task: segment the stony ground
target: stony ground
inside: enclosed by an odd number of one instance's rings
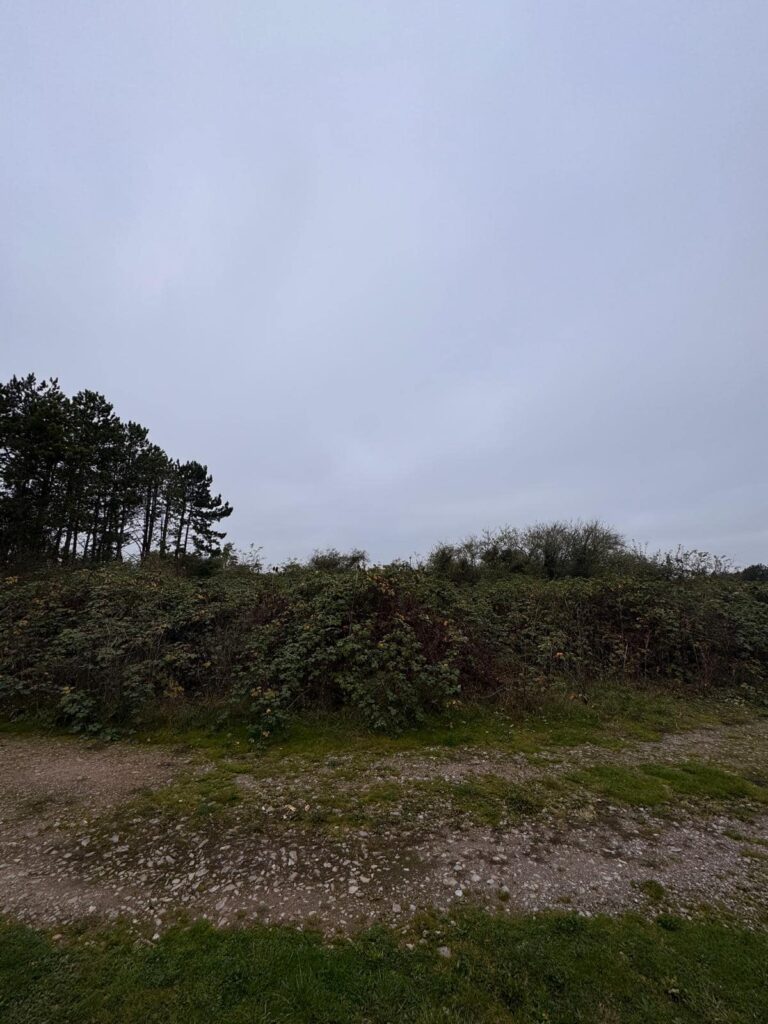
[[[310,924],[326,931],[349,930],[374,919],[400,923],[422,908],[471,903],[514,912],[568,907],[583,913],[668,910],[685,916],[705,905],[756,923],[768,921],[768,718],[756,718],[669,734],[653,742],[628,742],[617,748],[584,744],[524,754],[491,747],[428,748],[379,755],[360,753],[207,756],[199,751],[8,734],[0,735],[0,912],[27,922],[54,926],[85,917],[126,918],[155,933],[180,916],[206,917],[219,924],[253,920]]]

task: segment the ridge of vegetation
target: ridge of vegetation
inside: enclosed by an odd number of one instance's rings
[[[594,681],[649,682],[689,691],[736,687],[763,701],[768,677],[768,567],[757,565],[736,573],[725,560],[697,551],[649,554],[599,522],[559,522],[485,533],[456,544],[439,544],[423,562],[370,566],[365,551],[318,551],[309,559],[265,572],[258,555],[239,556],[214,526],[233,511],[212,489],[207,466],[174,461],[149,441],[145,427],[120,420],[105,397],[88,390],[66,397],[55,379],[40,381],[31,375],[0,385],[0,668],[0,716],[41,720],[90,735],[109,735],[163,720],[182,730],[196,720],[246,726],[255,742],[271,740],[298,711],[349,709],[372,730],[398,732],[449,712],[458,699],[467,697],[514,708],[536,707],[553,687],[568,688],[576,701],[586,701]]]
[[[738,688],[751,699],[764,702],[768,665],[768,584],[712,578],[668,582],[630,578],[488,580],[468,586],[437,578],[424,569],[402,566],[333,572],[304,568],[268,573],[233,567],[206,578],[189,577],[152,562],[42,571],[5,578],[0,586],[0,712],[11,719],[34,718],[93,735],[165,723],[179,729],[216,720],[227,729],[244,722],[255,742],[271,741],[299,711],[349,709],[371,729],[397,732],[450,712],[457,700],[477,700],[512,709],[535,709],[553,690],[567,694],[574,703],[588,705],[596,683],[605,679],[620,687],[639,682],[686,695]]]

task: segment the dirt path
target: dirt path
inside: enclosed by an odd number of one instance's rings
[[[569,907],[585,913],[667,909],[686,915],[702,905],[736,913],[743,921],[764,921],[768,912],[768,806],[755,796],[768,771],[768,720],[701,730],[614,750],[586,745],[530,757],[474,749],[428,750],[367,760],[353,754],[309,762],[295,756],[269,768],[257,757],[208,764],[187,755],[120,744],[101,747],[73,740],[5,736],[0,739],[0,911],[30,922],[54,925],[84,917],[124,917],[158,931],[181,913],[227,923],[243,920],[288,921],[342,931],[373,920],[401,921],[420,909],[469,901],[511,911]],[[652,806],[619,803],[584,784],[583,772],[615,768],[642,772],[644,766],[677,766],[693,761],[724,766],[749,789],[707,801],[678,794]]]

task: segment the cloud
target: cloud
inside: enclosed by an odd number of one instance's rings
[[[478,6],[414,4],[190,3],[180,12],[150,3],[50,7],[44,12],[15,0],[6,6],[0,71],[0,303],[4,314],[3,373],[57,374],[66,388],[96,387],[178,457],[206,460],[236,512],[227,526],[238,544],[260,543],[272,561],[327,545],[365,547],[378,559],[424,551],[435,541],[507,522],[597,514],[650,546],[698,545],[747,561],[768,560],[768,482],[763,469],[767,406],[768,138],[766,134],[765,5],[586,5],[489,2]]]

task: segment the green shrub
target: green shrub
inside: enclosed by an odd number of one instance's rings
[[[159,704],[212,704],[250,724],[254,738],[268,739],[296,708],[350,706],[373,728],[396,731],[444,709],[459,693],[498,695],[517,701],[530,699],[557,679],[581,688],[598,678],[647,680],[697,688],[740,685],[765,695],[768,675],[768,584],[731,578],[706,578],[675,581],[626,578],[542,580],[523,576],[461,585],[407,565],[340,571],[294,566],[283,572],[265,573],[226,568],[206,578],[178,574],[161,563],[53,571],[6,579],[0,588],[0,711],[7,715],[50,716],[79,731],[139,722]]]
[[[235,696],[254,698],[259,726],[269,727],[262,714],[264,694],[269,693],[281,709],[297,705],[346,703],[357,709],[372,728],[396,730],[420,720],[428,712],[441,710],[458,688],[457,654],[463,639],[450,620],[440,616],[433,594],[434,585],[412,570],[373,570],[342,574],[310,571],[266,578],[272,612],[246,639],[236,671],[239,681]]]

